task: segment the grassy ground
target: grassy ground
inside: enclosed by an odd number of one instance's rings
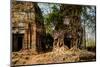
[[[87,39],[89,40],[86,40],[86,49],[89,51],[96,52],[96,44],[95,40],[91,39]]]
[[[77,49],[73,48],[66,50],[62,47],[62,48],[57,49],[51,52],[44,53],[40,54],[35,53],[34,54],[32,50],[28,50],[17,52],[13,52],[12,55],[12,65],[20,65],[35,64],[40,64],[55,63],[69,62],[73,62],[86,61],[91,61],[95,60],[96,55],[95,54],[94,52],[91,52],[84,50]]]

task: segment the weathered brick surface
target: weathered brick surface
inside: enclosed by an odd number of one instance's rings
[[[43,20],[40,8],[38,7],[37,3],[28,2],[18,1],[13,1],[12,6],[12,23],[11,21],[12,27],[12,34],[23,34],[24,35],[23,40],[22,49],[31,49],[35,50],[42,44],[39,44],[39,40],[40,36],[41,35],[45,33],[44,28]],[[14,42],[18,39],[15,38],[13,41],[13,39],[11,40],[15,43],[11,44],[14,46],[15,44],[15,46],[19,44]],[[19,47],[13,47],[13,49],[17,49]],[[37,48],[36,45],[39,45]],[[13,36],[12,36],[13,38],[15,37]]]
[[[73,48],[71,47],[76,47],[77,48],[78,47],[79,49],[78,44],[79,42],[77,41],[82,40],[79,38],[82,38],[83,34],[83,29],[81,25],[81,21],[79,20],[81,20],[80,15],[81,10],[81,6],[77,5],[79,6],[75,5],[74,6],[70,5],[61,5],[60,10],[61,16],[62,14],[63,22],[62,20],[63,24],[61,26],[61,24],[56,26],[57,31],[56,29],[54,32],[54,39],[55,39],[54,43],[55,47],[53,48],[57,47],[61,47],[61,44],[63,47],[64,43],[64,37],[68,37],[71,38],[71,42],[70,47]]]

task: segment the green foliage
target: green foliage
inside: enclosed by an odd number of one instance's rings
[[[57,7],[59,6],[55,4],[51,7],[52,12],[45,16],[44,16],[46,28],[47,29],[47,33],[50,33],[54,30],[53,29],[58,22],[59,24],[61,20],[61,16],[59,12],[60,11]]]

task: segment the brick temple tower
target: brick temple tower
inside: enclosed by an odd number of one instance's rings
[[[12,32],[11,30],[12,36],[12,51],[20,51],[22,49],[31,49],[35,50],[35,51],[39,49],[40,51],[41,49],[41,39],[40,41],[41,36],[45,34],[45,29],[44,27],[42,14],[40,9],[37,4],[37,3],[21,1],[15,1],[13,0],[12,6],[11,9],[12,14],[11,18],[11,22]]]
[[[82,6],[76,5],[66,5],[62,4],[60,7],[60,13],[63,19],[62,19],[61,23],[57,24],[55,28],[54,35],[54,41],[55,39],[54,44],[54,49],[58,47],[58,48],[63,46],[66,47],[66,45],[69,49],[75,47],[76,48],[80,48],[81,44],[82,44],[83,30],[81,23],[81,14]]]

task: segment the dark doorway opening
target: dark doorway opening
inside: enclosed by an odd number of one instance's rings
[[[72,36],[70,34],[66,34],[64,37],[64,44],[69,48],[71,48],[71,44]]]
[[[23,41],[23,34],[13,34],[12,37],[12,51],[18,51],[22,49]]]
[[[44,35],[41,35],[40,37],[40,41],[41,51],[46,52],[52,51],[53,49],[53,42],[54,40],[52,36],[50,36],[52,35],[48,33]]]

